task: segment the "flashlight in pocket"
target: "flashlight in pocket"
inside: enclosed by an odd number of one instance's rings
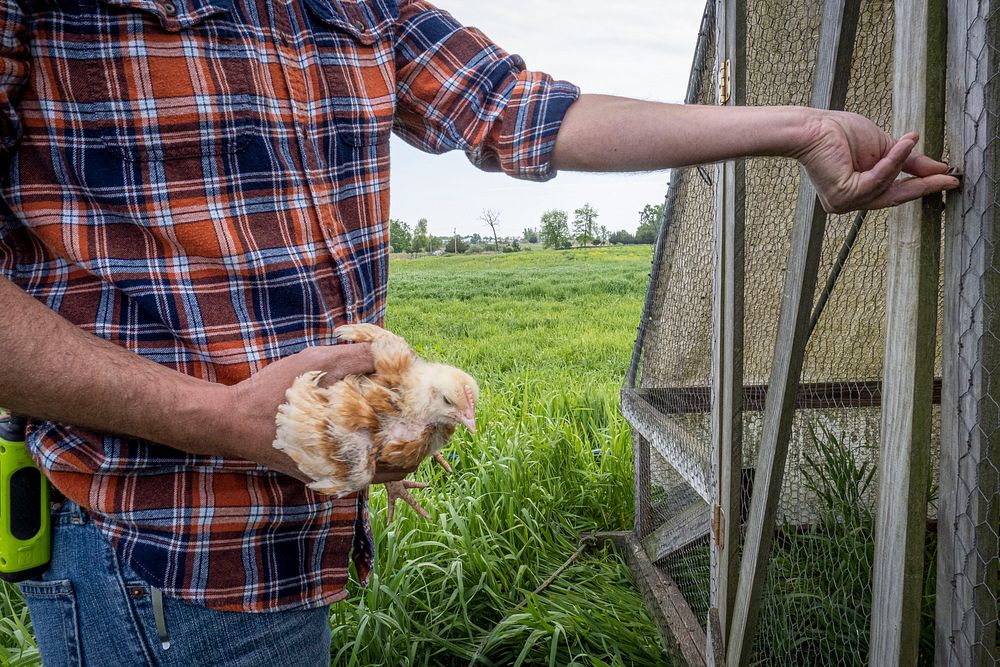
[[[26,421],[22,417],[0,413],[0,578],[12,582],[36,578],[48,569],[51,553],[51,533],[49,513],[48,483],[31,458],[25,444]]]

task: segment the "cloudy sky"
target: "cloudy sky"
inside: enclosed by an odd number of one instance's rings
[[[480,0],[435,0],[464,24],[480,28],[504,49],[524,57],[529,67],[578,84],[584,92],[610,94],[667,102],[683,101],[703,5],[699,0],[631,0],[625,4],[593,0],[507,0],[499,3]],[[665,194],[668,173],[621,175],[600,175],[563,172],[547,184],[526,183],[498,174],[480,172],[459,152],[438,156],[424,154],[394,137],[392,145],[392,217],[412,223],[421,217],[428,218],[431,233],[438,235],[484,233],[488,230],[478,217],[485,208],[502,212],[498,232],[504,235],[519,235],[526,226],[536,227],[543,212],[556,207],[569,212],[587,202],[599,210],[599,223],[611,229],[636,229],[639,211],[646,203],[659,203]]]

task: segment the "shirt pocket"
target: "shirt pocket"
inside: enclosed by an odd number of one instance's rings
[[[232,0],[96,0],[96,12],[109,38],[93,47],[93,56],[87,61],[88,79],[84,88],[91,119],[104,146],[128,160],[166,160],[203,157],[240,151],[260,130],[262,116],[259,108],[256,61],[259,57],[246,32],[232,19]]]
[[[76,599],[72,583],[68,580],[53,580],[49,581],[31,580],[18,585],[27,603],[36,637],[45,638],[39,643],[43,664],[48,665],[75,667],[83,664],[79,628],[79,622]]]
[[[369,146],[387,143],[392,127],[396,104],[394,42],[394,28],[399,16],[398,4],[393,0],[304,0],[315,20],[313,34],[321,67],[329,89],[330,100],[335,118],[337,135],[346,143],[355,146]]]

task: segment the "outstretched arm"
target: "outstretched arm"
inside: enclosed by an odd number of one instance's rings
[[[555,169],[583,171],[649,171],[751,156],[783,156],[798,159],[807,171],[827,212],[883,208],[959,186],[959,179],[947,174],[948,166],[913,151],[919,138],[913,132],[896,140],[863,117],[851,113],[824,111],[801,107],[726,107],[664,104],[602,95],[582,95],[569,109],[558,132],[553,158]],[[901,171],[912,177],[896,180]]]

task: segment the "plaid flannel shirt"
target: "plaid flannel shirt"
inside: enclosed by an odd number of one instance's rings
[[[428,152],[463,150],[478,167],[536,181],[552,178],[551,153],[564,112],[579,94],[574,86],[531,71],[476,31],[420,0],[0,0],[0,193],[0,272],[84,330],[176,370],[215,382],[234,384],[273,361],[309,346],[333,344],[333,328],[346,322],[383,321],[387,276],[390,131]],[[301,483],[248,462],[187,454],[157,444],[45,422],[32,424],[28,446],[57,488],[89,510],[122,559],[166,594],[220,610],[263,611],[321,605],[343,598],[351,556],[363,581],[374,556],[364,493],[334,501],[309,492]]]

